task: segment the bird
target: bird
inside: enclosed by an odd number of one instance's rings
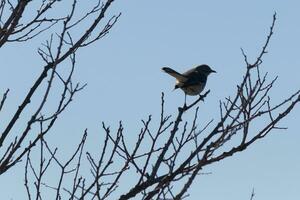
[[[200,95],[200,93],[204,90],[207,80],[208,75],[212,73],[216,73],[216,71],[211,69],[207,64],[201,64],[183,73],[180,73],[168,67],[163,67],[162,70],[163,71],[177,79],[176,80],[176,82],[174,90],[179,88],[184,91],[185,95],[185,106],[186,104],[186,95],[192,95],[190,96]]]

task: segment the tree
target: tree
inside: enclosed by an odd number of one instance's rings
[[[105,21],[104,16],[114,0],[107,0],[104,4],[100,1],[80,17],[75,14],[77,8],[82,1],[73,0],[69,6],[70,10],[68,14],[60,17],[49,17],[50,11],[60,5],[67,6],[58,0],[43,0],[40,4],[27,0],[22,0],[15,2],[2,0],[0,6],[0,18],[2,23],[0,27],[0,47],[7,45],[11,42],[26,42],[41,34],[49,34],[50,37],[37,52],[45,64],[40,74],[1,134],[0,141],[0,175],[12,169],[25,158],[25,183],[28,199],[45,199],[51,192],[55,199],[130,199],[135,197],[139,199],[182,199],[186,197],[189,188],[205,166],[218,162],[246,149],[255,142],[263,138],[275,129],[283,129],[277,125],[282,119],[286,117],[300,100],[300,89],[278,104],[272,105],[269,93],[276,81],[277,77],[268,82],[267,73],[261,74],[263,58],[273,33],[276,17],[275,13],[266,41],[254,62],[249,62],[246,54],[242,51],[246,67],[241,83],[237,86],[235,95],[219,102],[220,116],[216,123],[212,120],[204,125],[198,125],[197,120],[199,115],[198,110],[201,103],[210,92],[209,90],[188,106],[179,107],[177,114],[167,116],[164,110],[165,100],[162,92],[161,101],[160,121],[156,129],[151,129],[152,115],[142,121],[143,125],[134,145],[127,143],[121,121],[115,133],[103,122],[102,126],[104,134],[100,153],[85,151],[85,145],[88,133],[86,129],[72,156],[66,161],[60,160],[55,147],[46,140],[45,136],[54,125],[58,118],[74,98],[77,92],[81,91],[86,85],[73,84],[72,78],[76,64],[76,54],[79,49],[84,48],[105,36],[118,20],[121,14],[115,15],[108,19],[100,31],[98,27]],[[45,111],[46,103],[49,99],[49,94],[53,89],[53,84],[58,81],[62,83],[61,95],[57,102],[56,110],[51,113]],[[31,102],[33,96],[40,93],[39,89],[44,92],[38,102],[34,102],[35,107],[26,123],[23,130],[14,130],[16,124]],[[52,185],[47,182],[47,175],[52,167],[59,171],[56,184]],[[36,14],[30,19],[24,18],[27,9],[39,8]],[[196,106],[193,120],[183,122],[183,116],[187,113],[192,112]],[[60,64],[68,59],[70,63],[68,72],[60,70]],[[3,95],[0,105],[0,111],[4,109],[9,89]],[[134,177],[134,185],[122,184],[128,176]],[[76,32],[83,22],[91,24],[79,34]],[[265,122],[261,128],[252,126],[259,120]],[[39,160],[32,159],[32,153],[39,153]],[[89,164],[89,173],[82,169],[85,164]],[[47,194],[43,193],[44,189],[50,190]]]
[[[98,27],[104,19],[104,15],[113,1],[109,0],[104,3],[99,2],[94,5],[94,7],[79,18],[75,14],[79,2],[74,0],[70,6],[70,11],[65,16],[59,17],[48,17],[52,9],[59,6],[63,6],[59,0],[52,0],[36,3],[29,0],[22,0],[17,2],[5,1],[1,1],[0,9],[2,25],[0,27],[0,47],[7,45],[12,42],[21,42],[25,43],[40,34],[51,31],[51,28],[58,24],[62,26],[57,32],[51,33],[49,38],[42,47],[38,49],[38,53],[44,62],[43,69],[15,113],[2,133],[0,139],[0,147],[3,152],[1,157],[0,174],[4,173],[18,163],[43,136],[51,129],[58,117],[70,103],[77,92],[83,89],[86,86],[72,83],[72,76],[74,71],[76,59],[76,52],[81,48],[83,48],[98,40],[106,35],[118,19],[120,15],[111,17],[103,28],[99,32]],[[8,137],[13,133],[12,129],[16,124],[24,110],[31,101],[32,97],[43,84],[47,84],[41,101],[35,104],[36,109],[28,121],[23,131],[17,134],[13,140],[8,141]],[[63,83],[61,97],[57,102],[57,107],[55,111],[46,115],[42,113],[49,96],[49,94],[56,79]],[[41,133],[35,136],[25,148],[21,147],[27,138],[33,126],[38,125],[41,127]],[[70,58],[70,68],[67,74],[60,73],[58,67],[61,63]],[[86,21],[91,23],[78,37],[74,37],[77,26]],[[37,8],[37,12],[27,20],[24,16],[26,9],[33,9]],[[4,94],[1,103],[1,108],[3,108],[9,89]],[[92,16],[94,17],[94,21],[87,20]]]

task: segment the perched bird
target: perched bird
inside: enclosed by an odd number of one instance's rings
[[[204,64],[203,64],[189,70],[183,73],[182,74],[168,67],[163,67],[162,70],[172,76],[176,78],[176,80],[175,89],[179,88],[183,90],[185,94],[185,103],[186,101],[186,95],[192,95],[192,96],[196,95],[200,95],[200,94],[203,90],[206,84],[207,80],[207,76],[211,73],[216,73],[216,71],[212,70],[208,65]]]

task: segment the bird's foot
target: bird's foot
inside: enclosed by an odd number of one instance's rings
[[[183,107],[184,111],[187,107],[187,104],[185,102]]]
[[[182,107],[178,107],[179,112],[183,112],[187,110],[188,109],[188,105],[187,107],[186,102]]]
[[[199,99],[204,102],[204,97],[207,95],[203,95],[199,94]]]

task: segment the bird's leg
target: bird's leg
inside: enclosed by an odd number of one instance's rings
[[[185,92],[185,99],[184,104],[184,108],[187,107],[186,102],[186,96],[187,96]]]

